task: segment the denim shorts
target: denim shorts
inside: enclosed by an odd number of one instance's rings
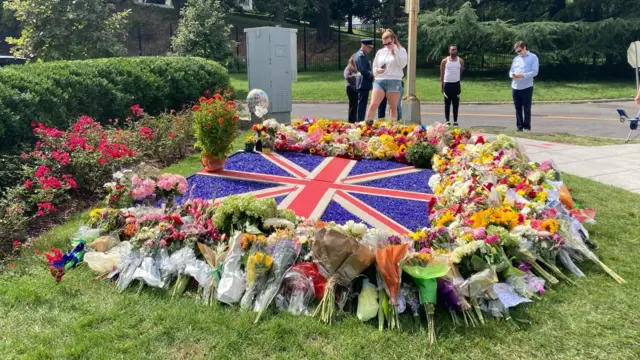
[[[394,92],[401,92],[402,86],[402,80],[380,79],[376,80],[373,86],[373,89],[379,89],[384,91],[393,93]]]

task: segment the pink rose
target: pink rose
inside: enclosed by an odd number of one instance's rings
[[[486,229],[483,227],[479,227],[481,228],[474,229],[472,233],[474,239],[477,240],[481,240],[485,238],[486,238],[487,234],[486,233]]]
[[[489,245],[493,245],[498,244],[500,240],[498,235],[496,234],[491,234],[493,235],[489,235],[484,241],[485,243]]]

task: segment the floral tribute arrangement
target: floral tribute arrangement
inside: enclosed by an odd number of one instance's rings
[[[276,134],[275,147],[277,151],[303,152],[325,156],[334,156],[361,159],[395,160],[403,163],[407,162],[407,151],[415,144],[421,144],[425,146],[435,146],[442,140],[446,141],[465,138],[471,135],[467,131],[459,130],[453,134],[446,125],[440,124],[429,128],[422,126],[411,125],[407,126],[390,122],[378,121],[369,126],[364,123],[356,124],[318,119],[304,118],[300,120],[294,120],[290,126],[281,126]],[[452,135],[454,139],[445,139]],[[429,162],[430,157],[425,161]]]
[[[205,304],[219,302],[256,312],[256,323],[272,304],[284,311],[318,317],[330,324],[339,315],[352,310],[362,322],[378,318],[378,328],[401,329],[407,322],[426,326],[430,343],[436,342],[438,317],[448,313],[455,325],[482,326],[489,317],[501,319],[515,326],[526,320],[525,316],[510,316],[513,311],[526,310],[526,304],[541,298],[546,291],[561,281],[572,283],[585,275],[577,266],[578,261],[594,261],[618,283],[625,282],[593,254],[588,232],[569,209],[574,205],[552,163],[530,163],[510,138],[501,135],[493,142],[439,125],[432,128],[407,130],[407,141],[427,141],[439,149],[432,162],[437,172],[429,181],[436,194],[429,205],[430,225],[408,234],[398,235],[351,221],[344,224],[297,218],[288,210],[279,210],[274,199],[259,199],[249,196],[229,196],[216,207],[212,199],[188,198],[181,205],[157,207],[120,204],[120,208],[97,209],[73,238],[74,248],[86,243],[83,261],[102,277],[110,280],[120,292],[134,286],[139,294],[146,286],[164,289],[173,297],[189,292]],[[307,139],[331,122],[319,121],[280,129],[276,146],[321,151],[327,154],[342,148],[326,141],[316,142]],[[395,133],[399,128],[385,126],[377,129],[375,124],[368,132],[382,135],[362,137],[348,143],[347,148]],[[398,152],[362,151],[367,156],[396,157]],[[60,251],[52,251],[56,256],[49,264],[60,264],[65,255]],[[305,139],[292,140],[303,131],[299,127],[306,127]],[[63,272],[51,270],[59,280]],[[338,136],[345,134],[337,130],[329,133]]]
[[[202,150],[202,162],[207,170],[212,171],[219,169],[224,165],[224,161],[231,150],[232,144],[235,138],[239,119],[237,112],[237,105],[235,101],[225,99],[221,94],[214,94],[213,97],[201,97],[198,104],[193,106],[194,116],[194,133],[197,140],[195,146]]]

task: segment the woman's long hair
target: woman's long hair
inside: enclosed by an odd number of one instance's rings
[[[353,54],[349,59],[348,64],[349,65],[347,65],[352,72],[357,72],[357,69],[355,63],[355,54]]]
[[[403,48],[397,36],[393,31],[393,30],[389,28],[383,30],[382,35],[383,39],[385,36],[385,34],[390,34],[392,38],[392,40],[399,48]]]

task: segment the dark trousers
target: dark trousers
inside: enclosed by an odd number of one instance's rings
[[[519,90],[512,89],[512,95],[516,113],[517,126],[518,130],[531,130],[531,110],[533,91],[533,87],[530,88]]]
[[[386,115],[386,111],[387,101],[386,96],[381,102],[378,108],[378,119],[384,119]]]
[[[453,106],[453,113],[454,123],[457,123],[458,119],[459,102],[460,98],[461,90],[460,82],[456,82],[454,83],[445,83],[444,88],[445,118],[448,124],[450,121],[450,116],[451,106]]]
[[[358,100],[357,105],[357,121],[364,121],[366,116],[368,99],[370,91],[370,90],[366,89],[368,90],[357,90],[358,95],[357,100]]]
[[[349,123],[353,123],[357,122],[358,92],[353,87],[347,86],[346,91],[349,101],[348,119]]]

